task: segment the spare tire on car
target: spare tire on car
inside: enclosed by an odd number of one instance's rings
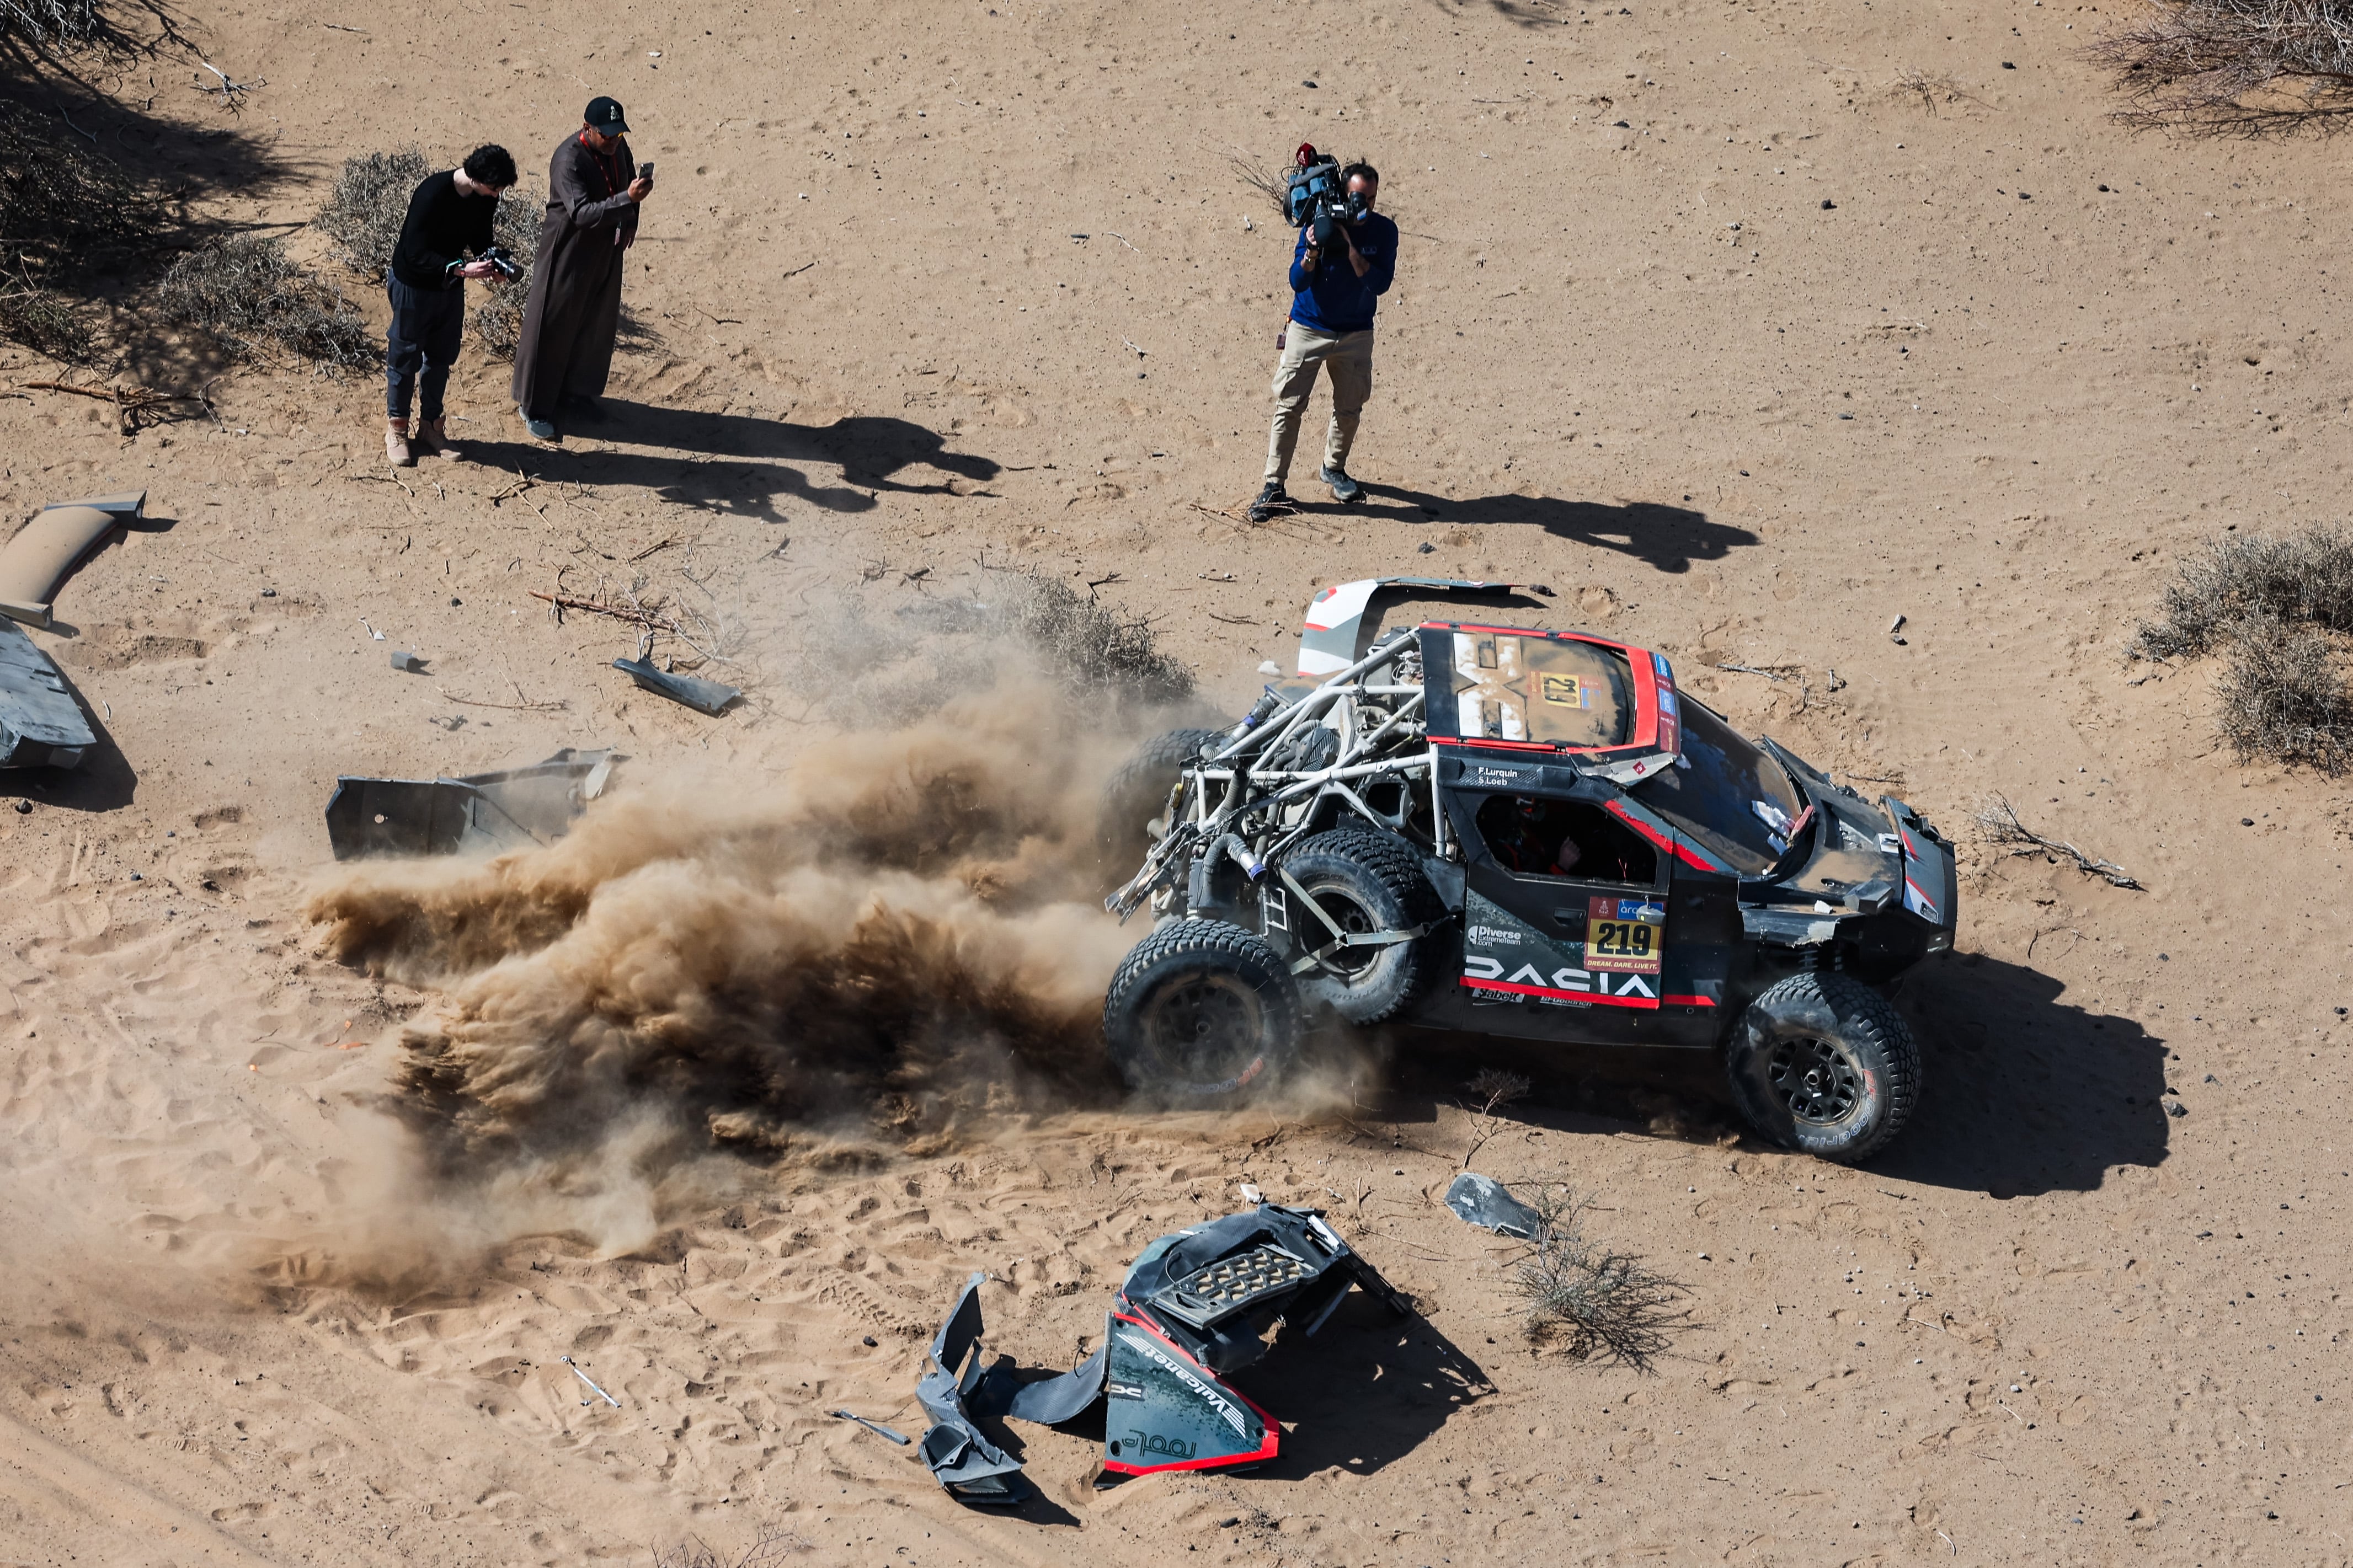
[[[1241,1103],[1282,1079],[1298,1055],[1302,1009],[1298,989],[1280,955],[1256,933],[1219,921],[1185,919],[1167,921],[1144,939],[1123,962],[1111,983],[1103,1014],[1103,1030],[1110,1054],[1130,1089],[1142,1097],[1175,1109],[1219,1107]]]
[[[1426,989],[1437,967],[1426,932],[1443,917],[1444,908],[1410,845],[1395,836],[1342,828],[1312,836],[1283,855],[1280,868],[1313,899],[1316,909],[1300,909],[1298,896],[1285,884],[1291,935],[1298,952],[1323,956],[1297,977],[1301,993],[1309,1005],[1327,1007],[1353,1025],[1374,1024],[1395,1016]],[[1335,924],[1346,937],[1388,937],[1378,945],[1335,945]]]
[[[1161,819],[1183,771],[1198,760],[1202,745],[1225,734],[1221,730],[1189,728],[1166,731],[1145,741],[1105,783],[1097,826],[1097,850],[1107,872],[1119,881],[1133,873],[1160,835],[1152,825]]]
[[[1726,1068],[1735,1101],[1753,1128],[1785,1148],[1842,1163],[1859,1162],[1883,1147],[1900,1130],[1917,1100],[1920,1078],[1919,1052],[1907,1026],[1886,999],[1848,974],[1808,973],[1788,976],[1768,988],[1746,1010],[1726,1047]]]

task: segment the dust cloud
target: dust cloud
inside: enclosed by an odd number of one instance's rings
[[[1133,741],[1063,720],[1071,709],[1027,677],[1009,676],[909,723],[823,741],[778,775],[645,779],[596,804],[557,845],[483,861],[384,861],[341,869],[308,900],[332,955],[445,999],[403,1034],[401,1064],[381,1103],[413,1136],[429,1184],[501,1196],[490,1230],[543,1221],[530,1194],[556,1198],[555,1211],[605,1215],[593,1228],[612,1237],[652,1224],[658,1189],[723,1152],[820,1163],[939,1146],[1013,1113],[1113,1104],[1118,1092],[1098,1043],[1101,998],[1114,966],[1137,936],[1103,913],[1094,845],[1100,784]]]

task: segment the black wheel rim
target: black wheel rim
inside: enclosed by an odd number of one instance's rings
[[[1863,1099],[1863,1074],[1851,1056],[1833,1041],[1815,1037],[1802,1037],[1780,1041],[1767,1062],[1767,1076],[1774,1093],[1799,1122],[1818,1126],[1833,1125],[1848,1119]]]
[[[1235,1088],[1253,1079],[1263,1063],[1264,1004],[1254,988],[1236,976],[1207,971],[1176,976],[1155,994],[1143,1021],[1144,1042],[1163,1082],[1192,1093],[1214,1093]]]
[[[1368,935],[1384,929],[1373,914],[1345,888],[1331,885],[1309,886],[1310,897],[1328,920],[1348,936]],[[1377,946],[1342,946],[1316,960],[1320,971],[1351,984],[1377,963],[1385,950]],[[1321,948],[1335,940],[1329,928],[1311,915],[1295,923],[1310,952]]]

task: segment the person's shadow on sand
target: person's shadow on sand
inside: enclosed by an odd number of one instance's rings
[[[2064,983],[2032,969],[1980,954],[1968,953],[1915,968],[1897,1000],[1923,1049],[1923,1095],[1904,1131],[1868,1167],[1879,1174],[2006,1198],[2060,1191],[2096,1191],[2114,1166],[2158,1166],[2168,1155],[2170,1119],[2164,1099],[2185,1087],[2168,1079],[2167,1046],[2133,1019],[2059,1003]],[[2194,1092],[2178,1097],[2196,1115]]]
[[[1388,485],[1367,483],[1362,487],[1368,500],[1350,507],[1307,505],[1301,510],[1317,514],[1360,515],[1405,521],[1433,521],[1455,525],[1533,524],[1556,537],[1630,555],[1670,574],[1686,572],[1694,563],[1725,559],[1736,548],[1757,544],[1759,536],[1746,529],[1710,521],[1704,513],[1687,507],[1647,502],[1613,504],[1506,493],[1461,500]]]
[[[955,480],[983,483],[1001,472],[1001,464],[982,456],[948,450],[943,437],[921,425],[894,417],[858,416],[827,426],[807,426],[752,416],[706,413],[605,398],[593,416],[566,410],[558,426],[570,437],[599,443],[596,450],[512,440],[459,437],[465,460],[551,483],[643,485],[671,504],[776,521],[780,497],[842,513],[872,510],[880,489],[913,494],[955,494]],[[839,467],[847,485],[815,485],[799,466],[813,463]],[[939,476],[924,483],[900,478],[907,470],[927,468]]]

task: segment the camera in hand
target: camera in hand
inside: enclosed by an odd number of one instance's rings
[[[1295,168],[1285,195],[1285,216],[1296,227],[1313,227],[1317,248],[1326,251],[1340,247],[1339,225],[1361,219],[1366,207],[1363,195],[1347,193],[1339,161],[1328,153],[1320,153],[1312,143],[1302,143],[1295,153]]]
[[[524,268],[505,247],[493,244],[480,252],[480,259],[489,261],[503,279],[512,281],[522,278]]]

